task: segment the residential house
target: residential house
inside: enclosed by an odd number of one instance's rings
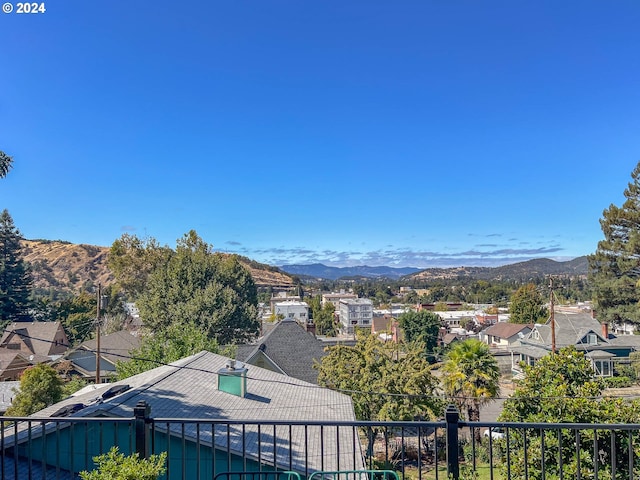
[[[140,341],[139,337],[133,335],[127,331],[119,331],[110,334],[101,336],[100,347],[100,377],[102,382],[107,382],[113,379],[116,373],[116,363],[119,361],[128,361],[131,351],[139,347]],[[63,362],[68,362],[66,370],[71,374],[79,375],[83,378],[89,380],[95,379],[96,373],[97,339],[93,339],[84,342],[74,349],[68,352],[61,360],[60,365]]]
[[[57,359],[63,355],[69,347],[69,342],[62,326],[60,322],[18,322],[9,324],[5,329],[4,333],[0,341],[0,348],[5,348],[9,350],[19,351],[28,356],[29,360],[33,363],[49,362]]]
[[[439,311],[433,312],[440,317],[443,323],[448,329],[450,331],[455,328],[459,328],[469,322],[473,322],[475,311],[469,310],[456,310],[452,311]]]
[[[297,322],[291,318],[286,318],[276,323],[264,336],[251,344],[237,346],[236,359],[249,365],[257,366],[311,383],[317,384],[318,371],[313,366],[315,362],[319,362],[326,354],[324,344]]]
[[[373,320],[373,304],[371,300],[362,298],[358,298],[354,299],[342,299],[339,303],[339,315],[343,333],[349,334],[353,334],[356,327],[366,328],[369,329]]]
[[[479,339],[494,349],[508,350],[520,344],[520,339],[531,332],[533,328],[533,324],[519,324],[504,322],[499,322],[488,327],[479,333]]]
[[[356,420],[350,396],[252,365],[247,368],[226,357],[204,351],[194,355],[86,393],[66,399],[37,413],[33,417],[62,416],[88,418],[103,417],[100,423],[63,424],[45,423],[20,430],[16,439],[10,431],[4,439],[5,448],[17,442],[20,450],[34,463],[44,459],[47,464],[66,471],[81,471],[94,454],[117,442],[125,453],[131,449],[129,428],[108,422],[110,418],[130,418],[135,407],[150,408],[147,433],[154,452],[167,451],[171,478],[213,478],[217,473],[230,471],[287,470],[307,475],[313,471],[364,468],[361,446],[357,430],[351,427],[322,428],[317,422],[352,422]],[[85,439],[74,443],[74,438]]]
[[[390,314],[378,315],[374,314],[371,325],[371,334],[377,336],[384,341],[394,340],[394,324],[398,322]]]
[[[555,312],[553,320],[555,325],[555,340],[552,336],[552,329],[551,318],[544,324],[536,324],[529,333],[520,339],[520,345],[513,348],[514,356],[512,360],[512,370],[516,374],[521,373],[520,362],[533,366],[537,360],[550,353],[554,344],[556,349],[572,346],[581,351],[589,358],[597,375],[605,377],[613,375],[614,363],[628,360],[629,354],[634,351],[640,350],[640,336],[630,335],[625,335],[617,337],[609,332],[608,324],[599,322],[589,314],[579,313],[574,314]]]
[[[14,381],[18,381],[23,372],[28,368],[33,365],[26,354],[20,351],[14,350],[10,350],[6,348],[0,348],[0,382]]]

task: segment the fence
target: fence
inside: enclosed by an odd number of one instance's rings
[[[82,418],[78,417],[26,418],[0,417],[0,479],[77,479],[80,471],[94,469],[93,457],[116,446],[125,454],[136,453],[144,457],[156,453],[167,452],[166,479],[226,479],[233,472],[265,472],[252,479],[284,478],[279,472],[287,472],[286,478],[335,478],[335,472],[348,472],[344,478],[355,479],[354,471],[395,472],[401,480],[462,479],[583,479],[631,479],[640,477],[640,425],[462,422],[453,406],[447,409],[445,420],[434,422],[250,422],[210,419],[151,418],[147,405],[139,404],[131,418]],[[384,480],[387,476],[370,474],[368,480]]]

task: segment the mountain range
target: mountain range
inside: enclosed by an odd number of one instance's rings
[[[354,267],[333,267],[318,263],[306,265],[282,265],[280,269],[287,273],[310,279],[321,279],[330,280],[364,278],[376,279],[383,278],[395,280],[402,279],[428,281],[441,279],[472,278],[487,280],[510,280],[525,281],[531,278],[545,277],[550,275],[571,276],[586,276],[588,272],[588,264],[586,255],[569,261],[561,262],[545,258],[535,259],[497,267],[469,267],[433,268],[422,269],[407,267],[403,268],[358,266]]]
[[[320,279],[335,280],[342,278],[352,278],[356,277],[398,279],[405,276],[419,272],[421,269],[410,267],[400,268],[381,266],[372,267],[366,266],[342,267],[333,267],[318,263],[306,265],[284,265],[279,268],[289,274]]]

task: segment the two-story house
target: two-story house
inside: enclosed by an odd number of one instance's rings
[[[554,345],[558,349],[568,346],[574,346],[578,351],[583,351],[590,360],[596,374],[603,377],[612,376],[615,362],[627,360],[630,353],[640,349],[640,336],[628,335],[617,337],[610,333],[607,324],[598,322],[592,315],[581,313],[575,314],[556,312],[553,318],[553,329],[551,317],[545,324],[536,324],[531,331],[520,339],[520,345],[513,348],[512,370],[514,374],[521,373],[520,363],[534,365],[537,360],[550,353]]]

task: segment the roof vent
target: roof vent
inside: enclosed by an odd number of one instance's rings
[[[242,363],[232,359],[228,359],[226,367],[218,371],[218,390],[241,397],[245,397],[246,393],[246,376],[247,370]]]

